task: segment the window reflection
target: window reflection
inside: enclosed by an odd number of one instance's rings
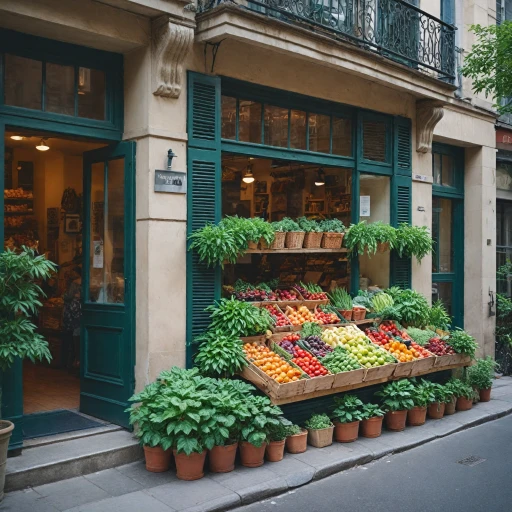
[[[269,105],[265,105],[265,136],[264,140],[266,145],[281,147],[288,147],[288,127],[289,113],[288,109]]]
[[[22,107],[30,109],[41,110],[42,106],[42,62],[35,60],[8,54],[5,54],[5,72],[4,76],[5,100],[5,104],[11,106]]]

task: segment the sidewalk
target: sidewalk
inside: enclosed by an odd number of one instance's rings
[[[142,461],[112,469],[8,494],[0,507],[2,511],[29,512],[55,512],[59,511],[80,512],[182,512],[219,512],[268,497],[328,476],[356,465],[361,465],[389,454],[401,452],[428,442],[495,419],[512,413],[512,377],[504,377],[494,382],[491,402],[477,404],[472,410],[455,414],[436,421],[430,419],[422,427],[409,427],[402,433],[385,432],[377,439],[362,439],[350,444],[335,443],[329,447],[318,449],[309,446],[305,453],[296,455],[286,454],[283,461],[276,463],[265,463],[262,467],[251,469],[238,466],[234,472],[225,474],[208,474],[201,480],[194,482],[179,481],[172,472],[157,474],[147,472]]]

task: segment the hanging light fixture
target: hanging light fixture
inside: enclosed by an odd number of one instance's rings
[[[46,143],[44,139],[41,139],[40,143],[36,147],[37,150],[42,151],[46,151],[50,149],[50,148]]]
[[[24,137],[19,135],[13,135],[9,138],[13,139],[11,140],[20,141],[24,139]]]
[[[319,168],[317,172],[317,175],[315,181],[315,186],[321,186],[325,185],[325,174],[322,168]]]
[[[246,172],[243,178],[242,177],[243,182],[248,183],[253,183],[255,180],[252,170],[252,164],[249,164],[247,168]]]

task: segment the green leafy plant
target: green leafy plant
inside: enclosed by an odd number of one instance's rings
[[[305,423],[305,427],[310,430],[316,430],[328,428],[333,426],[331,421],[328,415],[324,413],[325,414],[313,414]]]
[[[353,302],[351,297],[349,293],[343,288],[338,287],[333,289],[331,293],[328,294],[329,299],[334,307],[341,310],[350,310],[353,306]]]
[[[271,224],[259,217],[254,218],[248,219],[252,225],[254,231],[253,234],[253,238],[250,239],[250,241],[257,242],[262,238],[267,245],[271,245],[275,238],[275,232]]]
[[[428,323],[430,311],[430,307],[426,299],[422,294],[410,289],[402,290],[390,289],[386,292],[392,296],[396,307],[400,313],[403,322],[416,327],[424,327]]]
[[[337,233],[345,233],[345,227],[343,222],[338,219],[326,219],[320,222],[320,227],[322,232]]]
[[[401,380],[393,381],[385,385],[381,390],[376,393],[376,395],[382,398],[383,409],[388,412],[404,410],[408,410],[414,407],[413,395],[414,391],[414,386],[411,381],[402,378]]]
[[[384,292],[379,292],[374,295],[371,300],[372,305],[372,309],[377,313],[378,313],[389,307],[393,307],[394,301],[392,297],[388,294]]]
[[[286,427],[286,436],[288,437],[293,435],[297,435],[303,433],[303,429],[298,425],[294,424],[292,424]]]
[[[202,374],[206,376],[226,378],[234,375],[245,367],[248,363],[243,350],[243,344],[239,337],[230,333],[217,332],[209,329],[206,333],[194,340],[200,343],[195,362]]]
[[[475,392],[473,388],[469,383],[457,378],[451,378],[445,386],[448,393],[457,398],[459,397],[463,397],[471,401],[475,396]]]
[[[272,315],[264,308],[257,308],[248,302],[239,301],[232,297],[228,299],[224,298],[212,305],[207,307],[206,311],[210,312],[211,323],[209,329],[219,333],[230,334],[241,337],[250,336],[264,333],[272,327],[273,323]]]
[[[47,342],[42,335],[36,332],[36,328],[31,319],[37,315],[38,310],[41,305],[40,298],[45,296],[42,290],[37,283],[50,277],[56,270],[56,266],[42,255],[37,257],[33,250],[24,247],[19,254],[10,250],[0,253],[0,369],[5,370],[11,366],[17,358],[23,359],[27,358],[33,362],[44,360],[50,362],[51,356]],[[1,406],[1,383],[0,385],[0,408]]]
[[[377,245],[378,243],[374,232],[364,220],[356,224],[351,224],[345,235],[344,242],[345,245],[352,253],[361,255],[366,252],[369,255],[374,255],[377,251]]]
[[[382,320],[382,321],[387,320],[398,321],[398,322],[402,321],[402,315],[399,309],[395,306],[388,306],[390,307],[386,307],[379,312],[374,315]]]
[[[368,225],[373,232],[375,238],[378,243],[389,243],[391,248],[395,247],[396,239],[396,228],[395,228],[389,224],[379,221],[378,221]]]
[[[472,358],[474,358],[478,345],[473,337],[463,330],[457,327],[456,330],[450,332],[449,336],[447,341],[450,346],[458,353],[470,356]]]
[[[433,244],[433,240],[427,227],[425,226],[413,226],[402,222],[396,231],[396,239],[393,247],[398,253],[400,257],[410,257],[415,256],[419,263],[428,254],[432,252]]]
[[[359,290],[357,295],[353,299],[353,306],[358,306],[365,307],[369,311],[373,311],[373,305],[372,300],[373,294],[365,290]]]
[[[362,418],[363,420],[372,418],[376,417],[380,417],[384,416],[385,412],[382,410],[378,404],[367,403],[363,405],[362,412]]]
[[[241,424],[241,440],[248,442],[257,447],[259,447],[268,440],[270,432],[280,424],[279,418],[282,414],[281,408],[273,405],[268,397],[264,396],[249,396],[244,405],[247,408],[249,415]]]
[[[363,419],[363,402],[355,395],[346,394],[339,398],[335,398],[336,407],[333,411],[332,418],[342,423],[349,423]]]
[[[501,293],[497,293],[496,296],[496,358],[500,366],[500,370],[506,375],[510,375],[512,371],[512,299]],[[512,273],[512,262],[508,259],[505,264],[500,267],[497,271],[497,279],[501,289],[502,283],[506,284]]]
[[[409,327],[407,330],[408,335],[420,346],[425,346],[431,338],[437,337],[437,335],[434,331],[427,329],[421,329],[413,327]]]
[[[301,230],[307,232],[322,232],[322,229],[320,225],[317,221],[310,219],[305,218],[304,216],[297,219],[297,222]]]
[[[470,367],[467,372],[468,383],[479,389],[487,389],[491,387],[498,364],[488,355],[485,359],[477,359],[475,364]]]
[[[412,394],[412,399],[416,407],[425,407],[432,403],[436,401],[436,398],[430,382],[423,379],[418,383],[414,383],[414,388]]]
[[[310,336],[317,336],[321,337],[323,331],[321,327],[318,323],[314,322],[306,322],[302,324],[300,334],[302,339],[306,339]]]
[[[444,304],[441,300],[437,300],[432,306],[429,313],[428,325],[440,330],[446,331],[451,327],[452,319],[446,310]]]
[[[269,428],[268,440],[271,442],[274,441],[284,441],[289,434],[289,430],[292,425],[291,422],[283,417],[278,417],[278,425],[271,425]]]
[[[298,223],[292,219],[287,217],[286,217],[277,223],[277,224],[279,228],[275,231],[292,232],[302,231]],[[276,225],[276,223],[273,223],[273,225]]]

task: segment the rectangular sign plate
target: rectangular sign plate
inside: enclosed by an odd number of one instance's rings
[[[155,192],[160,192],[184,194],[186,193],[187,189],[186,173],[169,170],[155,170],[155,183],[154,188]]]

